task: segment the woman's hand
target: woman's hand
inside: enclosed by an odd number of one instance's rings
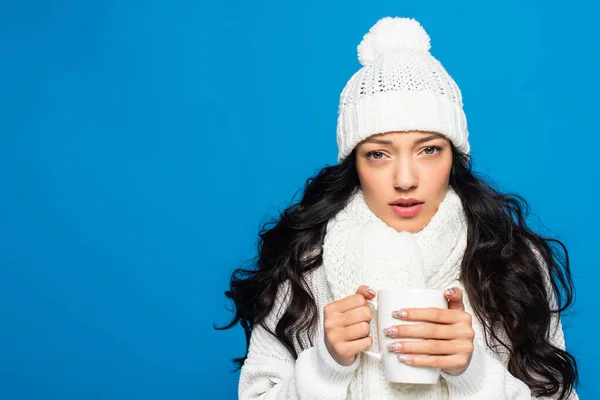
[[[425,339],[420,341],[395,341],[388,346],[388,350],[398,353],[399,360],[411,365],[441,368],[445,373],[452,375],[460,375],[466,370],[470,362],[473,350],[474,331],[472,327],[472,316],[464,310],[462,291],[456,287],[445,292],[446,297],[449,301],[449,309],[431,308],[417,308],[398,310],[393,313],[394,317],[407,321],[420,321],[426,323],[396,325],[383,330],[385,334],[393,338],[420,338]]]
[[[370,331],[370,327],[369,323],[372,316],[372,311],[366,301],[375,298],[375,292],[370,289],[366,286],[360,286],[355,295],[352,295],[326,305],[324,309],[324,326],[326,347],[334,360],[339,364],[345,366],[351,365],[354,361],[357,354],[370,348],[372,344],[372,339],[369,335]]]

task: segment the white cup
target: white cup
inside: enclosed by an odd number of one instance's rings
[[[392,316],[392,311],[408,308],[422,308],[433,307],[447,309],[448,303],[443,290],[417,289],[384,289],[377,292],[376,300],[369,300],[368,303],[372,305],[376,313],[379,352],[363,351],[367,355],[373,357],[383,362],[387,378],[390,382],[420,384],[436,384],[440,376],[440,368],[413,366],[404,363],[397,359],[397,354],[387,349],[387,345],[396,341],[414,341],[423,339],[399,338],[391,338],[383,333],[383,329],[396,325],[420,323],[401,320]]]

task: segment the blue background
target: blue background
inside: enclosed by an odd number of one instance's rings
[[[0,211],[0,399],[161,399],[236,398],[238,374],[232,374],[230,359],[243,353],[244,339],[240,328],[218,333],[211,326],[229,321],[224,294],[232,270],[254,255],[259,225],[288,203],[307,178],[336,158],[335,129],[339,94],[348,78],[359,68],[355,48],[368,29],[382,16],[411,16],[421,22],[432,38],[432,54],[441,61],[462,88],[476,170],[491,178],[503,190],[524,194],[544,227],[533,217],[532,223],[569,246],[578,299],[574,312],[564,320],[568,346],[581,363],[581,398],[598,398],[600,391],[594,379],[599,352],[594,337],[597,331],[596,290],[599,273],[596,252],[600,219],[597,212],[598,156],[597,96],[600,91],[597,10],[592,2],[506,1],[499,3],[471,1],[248,1],[226,2],[167,1],[21,1],[0,4]]]

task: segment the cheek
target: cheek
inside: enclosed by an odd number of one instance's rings
[[[433,168],[428,169],[421,180],[421,184],[427,187],[422,187],[427,192],[427,196],[432,199],[443,199],[448,189],[451,167],[451,158],[450,161],[445,163],[441,163]]]
[[[391,184],[389,174],[383,169],[371,168],[366,168],[358,169],[358,174],[361,188],[367,197],[371,198],[378,198]]]
[[[438,168],[430,173],[427,180],[431,185],[437,187],[441,190],[448,185],[449,180],[450,176],[450,169],[445,166],[441,166],[443,167]]]
[[[386,202],[386,189],[390,186],[389,179],[381,169],[372,168],[368,168],[357,169],[361,188],[367,202],[376,215],[383,219],[386,210],[380,205]]]

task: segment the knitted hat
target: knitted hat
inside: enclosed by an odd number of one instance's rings
[[[462,96],[457,85],[438,60],[430,54],[430,37],[415,19],[385,17],[377,22],[364,37],[358,48],[358,58],[363,67],[352,76],[341,93],[339,106],[337,130],[338,162],[349,155],[357,144],[372,135],[386,132],[415,130],[437,132],[443,134],[462,152],[469,154],[468,135],[466,117],[463,111]]]

